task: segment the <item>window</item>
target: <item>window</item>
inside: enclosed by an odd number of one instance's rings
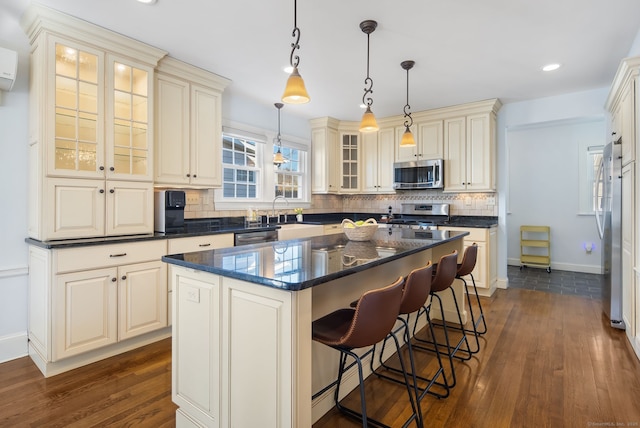
[[[302,189],[304,175],[303,174],[303,159],[304,152],[298,149],[289,147],[283,145],[281,149],[284,157],[287,161],[279,166],[275,168],[275,196],[283,196],[288,199],[302,199],[303,192]],[[273,151],[277,153],[278,146],[274,145]]]
[[[597,181],[597,172],[602,159],[603,146],[590,146],[582,148],[580,159],[580,212],[584,214],[593,214],[595,211],[596,203],[600,204],[600,200],[596,201],[596,195],[602,195],[602,181]]]
[[[223,135],[223,151],[222,155],[223,163],[223,196],[226,198],[258,198],[259,176],[259,161],[256,148],[256,143],[257,142],[228,135]]]

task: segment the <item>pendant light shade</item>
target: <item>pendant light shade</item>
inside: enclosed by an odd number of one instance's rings
[[[370,78],[369,73],[369,44],[370,34],[377,28],[377,22],[373,20],[367,20],[360,23],[360,28],[367,36],[367,74],[365,81],[364,96],[363,94],[362,104],[366,106],[366,110],[363,116],[359,129],[360,132],[375,132],[379,130],[375,117],[371,109],[371,105],[373,104],[373,99],[368,94],[373,94],[373,79]]]
[[[292,34],[295,39],[295,41],[291,43],[290,65],[293,69],[289,77],[283,94],[281,99],[283,103],[294,104],[301,104],[308,103],[310,99],[303,80],[298,70],[300,59],[298,55],[294,55],[296,50],[299,49],[300,30],[297,26],[297,0],[294,0],[294,28]]]
[[[367,106],[366,110],[362,118],[359,129],[360,132],[374,132],[379,130],[379,128],[376,119],[369,106]]]
[[[280,111],[283,106],[283,103],[275,103],[274,105],[278,111],[278,131],[276,139],[276,144],[278,148],[277,152],[274,154],[273,161],[274,166],[278,168],[287,161],[283,154],[281,150],[282,146],[281,140],[280,123]]]
[[[404,107],[404,114],[405,120],[404,124],[405,128],[400,144],[401,147],[406,147],[415,146],[416,143],[410,128],[413,123],[410,111],[409,98],[409,70],[414,66],[415,62],[411,60],[401,62],[401,67],[407,72],[407,76],[406,80],[407,84],[407,93],[406,104]]]
[[[308,103],[310,99],[303,80],[296,65],[287,81],[284,93],[282,96],[282,102],[290,104],[301,104]]]

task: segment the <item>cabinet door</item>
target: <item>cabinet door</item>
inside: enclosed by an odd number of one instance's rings
[[[155,160],[154,165],[156,182],[166,184],[189,184],[190,151],[189,132],[190,125],[189,120],[190,90],[188,82],[158,73],[156,80],[156,107]]]
[[[362,191],[366,193],[371,193],[378,192],[379,188],[379,178],[378,174],[379,168],[378,137],[379,132],[374,132],[370,133],[362,133],[362,146],[365,148],[362,153],[362,159],[363,163],[362,168],[363,173],[362,182]]]
[[[635,317],[639,316],[635,312],[635,304],[636,300],[634,282],[634,217],[634,163],[623,166],[621,183],[622,189],[622,211],[621,224],[622,246],[622,255],[621,259],[622,265],[622,317],[626,327],[627,336],[632,339],[635,335]]]
[[[172,267],[173,295],[173,316],[176,321],[173,325],[172,338],[172,400],[188,414],[198,414],[207,420],[207,427],[220,427],[220,416],[221,355],[221,305],[219,277],[211,275],[190,274],[184,269]]]
[[[466,190],[467,185],[466,168],[467,159],[466,158],[466,117],[444,120],[444,138],[445,156],[444,158],[445,190],[450,191],[457,191]]]
[[[418,157],[420,160],[429,159],[441,159],[444,157],[443,136],[443,120],[437,120],[418,124],[418,134],[416,137],[417,144],[419,148],[419,153]]]
[[[117,268],[111,268],[57,275],[53,299],[53,322],[52,326],[53,340],[53,347],[52,362],[111,344],[117,342]]]
[[[198,85],[191,85],[191,127],[190,182],[195,185],[220,187],[222,183],[222,168],[221,155],[222,133],[220,120],[221,98],[219,93]]]
[[[151,182],[153,178],[152,162],[153,158],[153,97],[153,68],[133,63],[123,58],[107,55],[107,81],[106,160],[106,178],[128,180],[147,181]]]
[[[494,158],[495,154],[492,142],[492,128],[489,114],[484,114],[467,117],[467,128],[466,126],[467,140],[466,154],[467,168],[466,178],[467,186],[467,190],[476,191],[482,191],[495,190],[493,175],[493,170],[495,166]]]
[[[620,112],[622,139],[622,158],[623,166],[635,159],[636,124],[635,107],[635,81],[631,80],[625,88],[623,94],[620,104]]]
[[[419,146],[418,128],[415,124],[410,127],[417,145],[413,146],[400,146],[399,144],[405,131],[405,127],[401,126],[395,127],[395,142],[392,144],[395,144],[395,162],[403,162],[419,160],[421,154]]]
[[[153,183],[148,183],[109,181],[106,182],[107,205],[106,212],[106,235],[123,235],[153,233],[154,219],[153,206]]]
[[[341,151],[341,185],[340,192],[345,193],[354,193],[358,191],[361,185],[359,176],[360,168],[359,169],[360,162],[359,158],[360,154],[359,145],[359,138],[357,134],[349,134],[345,133],[341,135],[341,143],[340,147]]]
[[[167,326],[167,272],[166,263],[159,261],[123,266],[118,268],[119,287],[118,296],[119,319],[118,338],[122,340],[159,329]]]
[[[46,240],[103,236],[105,231],[104,227],[105,211],[105,199],[104,180],[73,179],[51,178],[46,180],[46,189],[44,193],[47,201],[46,205],[45,232],[41,239]]]
[[[335,129],[327,128],[318,128],[312,130],[312,193],[326,194],[327,193],[338,193],[340,189],[338,178],[338,161],[340,155],[338,151],[338,134]]]
[[[393,184],[394,178],[393,163],[393,159],[395,148],[395,141],[393,129],[381,129],[378,134],[377,167],[377,191],[380,192],[394,193]]]
[[[53,75],[47,85],[50,104],[45,108],[41,108],[45,115],[46,130],[45,143],[49,148],[46,163],[48,176],[59,176],[93,178],[104,178],[104,56],[102,52],[79,44],[50,36],[48,40],[48,60]]]

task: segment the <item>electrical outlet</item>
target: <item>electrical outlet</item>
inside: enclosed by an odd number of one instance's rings
[[[487,197],[487,206],[495,206],[496,201],[495,196],[491,196]]]
[[[472,205],[472,198],[470,197],[466,197],[465,200],[465,205],[468,206]]]
[[[194,192],[187,193],[186,200],[187,204],[199,204],[200,202],[200,196],[199,194]]]
[[[200,290],[197,288],[193,287],[189,287],[185,289],[186,295],[186,300],[190,302],[200,303]]]

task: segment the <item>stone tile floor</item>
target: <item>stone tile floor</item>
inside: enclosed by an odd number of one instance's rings
[[[584,296],[593,299],[601,299],[603,275],[576,272],[553,270],[549,273],[544,269],[528,267],[521,268],[518,266],[508,266],[507,271],[509,283],[509,287],[527,289],[560,294]]]

